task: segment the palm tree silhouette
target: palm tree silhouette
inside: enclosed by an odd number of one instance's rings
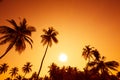
[[[82,56],[86,59],[84,60],[88,60],[89,63],[90,61],[90,59],[94,57],[92,57],[92,52],[94,47],[90,47],[90,45],[86,45],[88,46],[85,46],[85,48],[83,48]]]
[[[8,26],[0,26],[0,34],[4,34],[2,35],[4,36],[0,37],[1,42],[0,40],[0,45],[4,44],[8,42],[10,42],[10,43],[5,52],[1,57],[0,55],[0,59],[4,57],[15,44],[15,48],[17,49],[14,49],[20,53],[25,50],[26,46],[25,41],[29,43],[31,46],[32,49],[32,45],[33,41],[30,37],[32,32],[36,31],[35,27],[29,26],[28,27],[27,22],[25,18],[24,17],[23,22],[22,20],[18,26],[15,21],[16,20],[10,19],[12,20],[7,20],[11,25],[12,23],[13,28],[12,28]]]
[[[24,78],[26,74],[32,71],[31,66],[32,68],[32,64],[29,62],[28,62],[22,67],[22,71],[25,73]]]
[[[13,68],[12,67],[9,74],[11,75],[11,77],[15,77],[18,73],[18,68],[16,67]]]
[[[52,42],[53,42],[57,43],[58,41],[56,37],[58,33],[53,27],[49,27],[48,30],[44,29],[43,30],[44,34],[40,36],[42,37],[41,43],[43,43],[43,47],[45,45],[47,45],[44,55],[42,59],[40,67],[38,72],[38,76],[39,76],[43,63],[45,57],[48,49],[48,46],[52,47],[50,46],[52,46]]]
[[[0,74],[7,72],[9,66],[5,63],[4,63],[0,65]]]
[[[54,80],[58,80],[60,77],[60,73],[59,75],[60,71],[60,67],[59,67],[54,63],[52,63],[49,67],[49,71],[48,71],[51,79]]]
[[[113,73],[110,70],[114,70],[117,71],[117,68],[119,66],[119,63],[115,61],[107,61],[107,62],[105,62],[105,57],[103,56],[102,57],[99,57],[99,59],[98,60],[92,61],[88,63],[88,66],[91,67],[91,70],[94,70],[95,72],[99,72],[100,74],[104,74],[105,73],[105,74]],[[100,54],[97,54],[100,55]],[[99,53],[99,52],[98,52]]]

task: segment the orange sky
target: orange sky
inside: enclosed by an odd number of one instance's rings
[[[42,33],[42,29],[45,28],[52,26],[59,32],[58,38],[59,42],[58,44],[53,44],[53,46],[52,47],[48,49],[48,52],[46,56],[42,71],[42,75],[47,74],[48,68],[49,65],[53,62],[57,63],[60,66],[64,65],[68,65],[75,66],[81,69],[85,66],[85,61],[81,55],[82,49],[85,45],[89,45],[93,46],[98,49],[101,54],[107,57],[107,60],[115,60],[119,62],[120,62],[120,55],[119,57],[120,50],[120,46],[119,48],[120,42],[120,1],[118,0],[3,0],[0,4],[0,25],[10,25],[4,20],[9,19],[14,19],[19,22],[19,17],[24,18],[24,16],[27,20],[29,25],[35,26],[37,30],[38,31],[33,33],[32,38],[34,40],[33,49],[31,50],[29,45],[26,46],[28,46],[26,50],[21,54],[19,55],[13,48],[9,53],[9,54],[5,56],[1,61],[0,59],[0,64],[4,63],[5,62],[9,64],[10,68],[14,66],[21,68],[25,63],[29,61],[33,64],[33,72],[38,71],[41,59],[43,55],[46,46],[43,47],[41,43],[40,44],[41,39],[40,36]],[[68,55],[68,61],[65,63],[59,62],[58,57],[61,52],[67,53],[65,54]],[[2,45],[4,46],[0,46],[0,56],[4,52],[7,47],[7,45]],[[4,75],[0,75],[0,80],[4,78],[5,77]],[[20,73],[23,75],[21,72]]]

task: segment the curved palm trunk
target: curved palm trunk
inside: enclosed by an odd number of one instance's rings
[[[49,44],[49,42],[48,42],[44,55],[42,59],[40,67],[38,72],[37,79],[38,80],[38,78],[40,74],[42,68],[43,62],[45,58],[48,48]]]
[[[2,59],[9,51],[14,45],[15,43],[15,41],[9,45],[5,52],[1,57],[0,55],[0,59]]]

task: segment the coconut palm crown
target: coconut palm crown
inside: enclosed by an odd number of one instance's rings
[[[11,68],[9,75],[10,73],[11,77],[15,77],[18,73],[18,71],[19,71],[17,67],[12,67],[14,68]]]
[[[20,22],[18,26],[14,19],[8,20],[7,21],[14,27],[4,26],[0,26],[0,34],[4,35],[1,37],[0,38],[0,45],[7,44],[5,43],[10,42],[5,52],[6,53],[3,53],[0,57],[0,59],[4,57],[9,51],[13,46],[15,46],[15,50],[19,52],[20,53],[26,49],[26,46],[25,41],[29,43],[31,46],[32,49],[32,45],[33,41],[30,37],[32,33],[32,32],[36,31],[35,27],[29,26],[28,27],[27,22],[25,18],[21,21]]]
[[[58,41],[56,37],[58,33],[53,27],[49,27],[48,30],[44,29],[43,30],[44,34],[40,36],[42,37],[41,43],[43,43],[43,46],[47,44],[51,47],[52,46],[52,42],[58,43]]]
[[[31,69],[32,65],[30,62],[28,62],[22,67],[22,71],[26,74],[24,76],[28,73],[32,71],[32,67]]]
[[[7,63],[4,63],[0,65],[0,74],[7,72],[8,68],[9,67]]]

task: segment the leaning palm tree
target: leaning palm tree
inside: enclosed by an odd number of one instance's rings
[[[42,68],[43,62],[47,52],[49,45],[51,47],[52,46],[52,42],[53,42],[57,43],[58,41],[56,37],[58,33],[53,27],[49,27],[48,30],[44,29],[43,30],[44,34],[40,36],[42,37],[41,43],[43,43],[43,47],[45,45],[47,45],[44,55],[42,59],[40,67],[38,73],[38,77]]]
[[[15,77],[18,73],[18,68],[16,67],[13,68],[12,67],[9,74],[11,75],[11,77]]]
[[[26,74],[32,71],[31,66],[32,68],[32,64],[29,62],[28,62],[22,67],[22,71],[25,73],[24,78]]]
[[[20,53],[25,50],[26,46],[25,41],[29,43],[31,46],[32,49],[32,45],[33,41],[30,37],[32,32],[36,31],[35,27],[29,26],[28,27],[27,22],[25,18],[24,17],[23,22],[22,20],[18,26],[16,22],[14,21],[16,20],[10,19],[12,20],[7,20],[11,25],[12,23],[13,28],[8,26],[0,26],[0,34],[4,34],[2,35],[4,36],[0,37],[0,45],[4,44],[8,42],[10,42],[10,43],[5,52],[6,53],[2,53],[4,54],[0,56],[0,59],[4,57],[10,50],[15,44],[15,48],[17,49],[14,49]]]
[[[0,74],[7,72],[9,66],[7,65],[9,64],[4,63],[0,65]]]

